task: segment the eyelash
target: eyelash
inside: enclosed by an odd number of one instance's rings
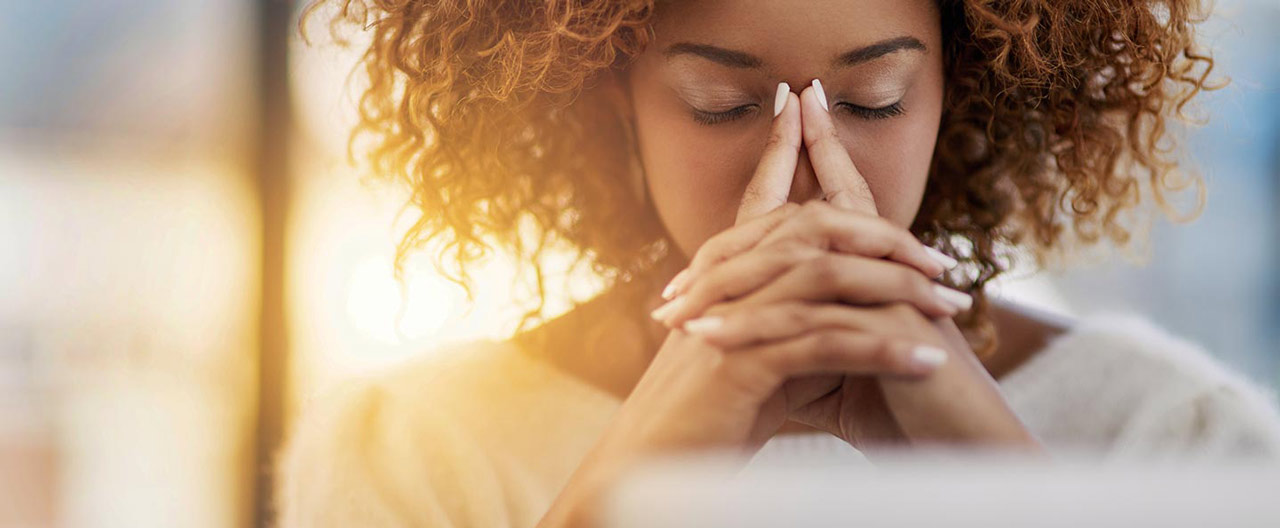
[[[901,101],[879,108],[870,108],[844,103],[838,103],[837,108],[844,108],[853,115],[866,119],[873,120],[886,119],[902,115],[905,111]],[[738,119],[757,106],[755,105],[746,105],[722,112],[709,112],[693,109],[692,114],[693,118],[697,123],[710,126]]]
[[[722,112],[708,112],[696,109],[692,110],[693,119],[698,123],[704,125],[714,125],[740,118],[757,105],[745,105]]]
[[[853,114],[866,119],[886,119],[902,115],[905,111],[900,100],[887,106],[879,108],[868,108],[846,103],[839,103],[836,107],[843,107]]]

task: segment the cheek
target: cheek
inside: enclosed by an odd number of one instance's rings
[[[916,217],[924,192],[935,146],[938,129],[939,115],[935,108],[924,111],[905,115],[885,123],[845,125],[841,127],[842,137],[852,159],[874,194],[880,215],[903,227],[909,227]]]
[[[732,224],[736,215],[737,205],[752,169],[750,154],[759,134],[747,127],[730,130],[720,127],[699,125],[677,109],[665,109],[648,104],[649,113],[638,112],[636,125],[641,159],[644,164],[649,194],[662,221],[679,250],[690,257],[704,241]]]

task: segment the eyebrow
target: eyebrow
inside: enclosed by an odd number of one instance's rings
[[[745,52],[704,44],[685,42],[679,42],[668,46],[662,54],[669,59],[674,56],[685,54],[695,55],[728,67],[742,69],[760,69],[764,64],[763,59]],[[908,36],[900,36],[848,51],[837,56],[833,63],[833,67],[848,67],[867,62],[898,51],[911,50],[923,52],[927,49],[921,40]]]

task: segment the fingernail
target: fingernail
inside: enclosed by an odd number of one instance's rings
[[[652,311],[650,315],[653,319],[661,321],[665,319],[679,307],[685,299],[685,297],[677,297]]]
[[[682,286],[682,282],[689,272],[687,268],[677,273],[669,282],[661,293],[661,298],[668,300],[672,299],[676,294],[678,289]]]
[[[684,330],[692,334],[701,334],[713,330],[722,326],[724,321],[722,317],[714,316],[708,316],[686,321],[683,326]]]
[[[823,108],[825,110],[829,111],[827,97],[823,88],[819,80],[815,78],[812,83],[815,91],[815,95],[819,98],[819,101]]]
[[[777,93],[776,91],[773,116],[777,117],[785,107],[789,96],[790,88],[787,82],[780,82],[777,88]]]
[[[948,358],[948,354],[945,350],[935,347],[927,345],[917,345],[911,351],[911,359],[915,364],[932,369],[944,364]]]
[[[942,265],[947,269],[951,269],[958,265],[958,261],[955,259],[930,246],[923,246],[926,252],[929,256],[931,258]]]
[[[668,284],[661,293],[661,297],[666,300],[670,300],[673,296],[674,298],[676,288],[674,284]]]
[[[972,305],[972,297],[964,292],[952,289],[940,284],[935,284],[934,289],[937,294],[945,302],[956,307],[958,310],[968,310]]]

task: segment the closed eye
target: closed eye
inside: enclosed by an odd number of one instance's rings
[[[721,112],[709,112],[691,107],[691,114],[696,123],[706,125],[714,125],[738,119],[746,115],[759,106],[755,104],[748,104],[725,111]]]
[[[870,108],[842,102],[837,104],[837,108],[842,108],[854,115],[866,119],[885,119],[902,115],[906,112],[901,101],[899,101],[883,107],[875,108]]]

